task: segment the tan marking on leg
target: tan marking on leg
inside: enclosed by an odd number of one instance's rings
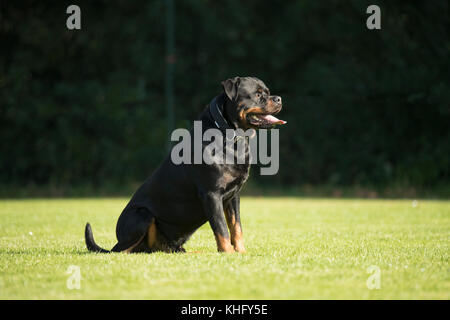
[[[128,253],[132,253],[132,250],[139,244],[140,244],[143,239],[144,239],[145,235],[145,233],[136,243],[127,249],[126,249],[121,252]]]
[[[233,246],[231,244],[229,239],[224,237],[220,235],[215,235],[217,246],[219,252],[224,252],[229,253],[234,252]]]
[[[234,226],[232,233],[232,242],[235,250],[240,253],[245,253],[246,251],[244,245],[242,229],[240,223],[235,223]]]
[[[147,236],[147,243],[149,248],[152,249],[156,249],[157,245],[157,231],[155,221],[155,219],[153,219],[148,229]]]
[[[244,245],[242,229],[240,223],[236,221],[234,212],[225,212],[225,215],[228,227],[230,232],[231,242],[234,248],[237,252],[243,253],[246,251]]]

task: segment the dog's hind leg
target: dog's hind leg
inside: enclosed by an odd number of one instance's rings
[[[148,251],[146,250],[142,250],[141,245],[146,237],[148,232],[149,227],[154,219],[154,218],[150,211],[144,208],[125,209],[119,218],[116,229],[116,232],[118,243],[113,247],[112,252],[124,252],[128,253],[135,252],[139,247],[139,251]]]
[[[184,248],[180,245],[178,246],[170,245],[166,238],[159,230],[155,219],[153,219],[148,228],[146,241],[147,249],[151,252],[160,251],[168,253],[181,252],[185,252]]]
[[[134,243],[124,243],[118,242],[111,250],[111,252],[119,252],[130,253],[134,252],[134,249],[140,245],[145,236],[145,233],[143,236]]]

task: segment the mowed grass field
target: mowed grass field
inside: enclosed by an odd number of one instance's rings
[[[247,254],[217,254],[213,235],[208,223],[197,231],[186,245],[187,254],[90,254],[85,248],[83,235],[85,223],[89,221],[92,225],[96,241],[102,246],[109,249],[115,244],[115,222],[128,199],[120,199],[0,200],[0,299],[450,299],[449,245],[450,239],[450,201],[419,201],[413,204],[411,200],[350,200],[287,198],[244,198],[240,201]],[[71,265],[79,267],[81,277],[79,289],[69,289],[67,285]],[[379,274],[379,289],[369,289],[366,282]]]

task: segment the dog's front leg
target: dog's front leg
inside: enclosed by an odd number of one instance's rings
[[[243,253],[246,251],[244,245],[243,236],[240,218],[240,197],[238,194],[227,203],[225,205],[224,211],[227,222],[231,235],[231,242],[237,252]]]
[[[213,193],[208,193],[203,196],[203,203],[206,214],[209,222],[214,233],[217,244],[218,252],[234,252],[233,246],[231,244],[226,222],[223,212],[223,205],[221,196]]]

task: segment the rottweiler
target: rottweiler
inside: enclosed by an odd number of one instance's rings
[[[240,191],[249,176],[250,164],[248,160],[249,148],[249,137],[237,135],[230,137],[226,135],[226,129],[269,129],[286,122],[275,117],[282,108],[282,100],[281,96],[271,95],[266,85],[260,79],[253,77],[233,77],[222,82],[223,92],[214,98],[199,116],[203,132],[211,127],[223,131],[224,147],[226,139],[234,139],[233,146],[243,137],[246,160],[244,164],[184,164],[174,164],[169,155],[147,180],[139,187],[120,215],[116,228],[117,244],[109,251],[98,246],[95,242],[90,224],[85,225],[85,241],[88,250],[96,252],[124,252],[128,253],[161,251],[168,252],[185,252],[183,245],[197,229],[205,223],[209,222],[214,234],[219,252],[245,252],[240,216]],[[201,141],[202,151],[211,143]]]

